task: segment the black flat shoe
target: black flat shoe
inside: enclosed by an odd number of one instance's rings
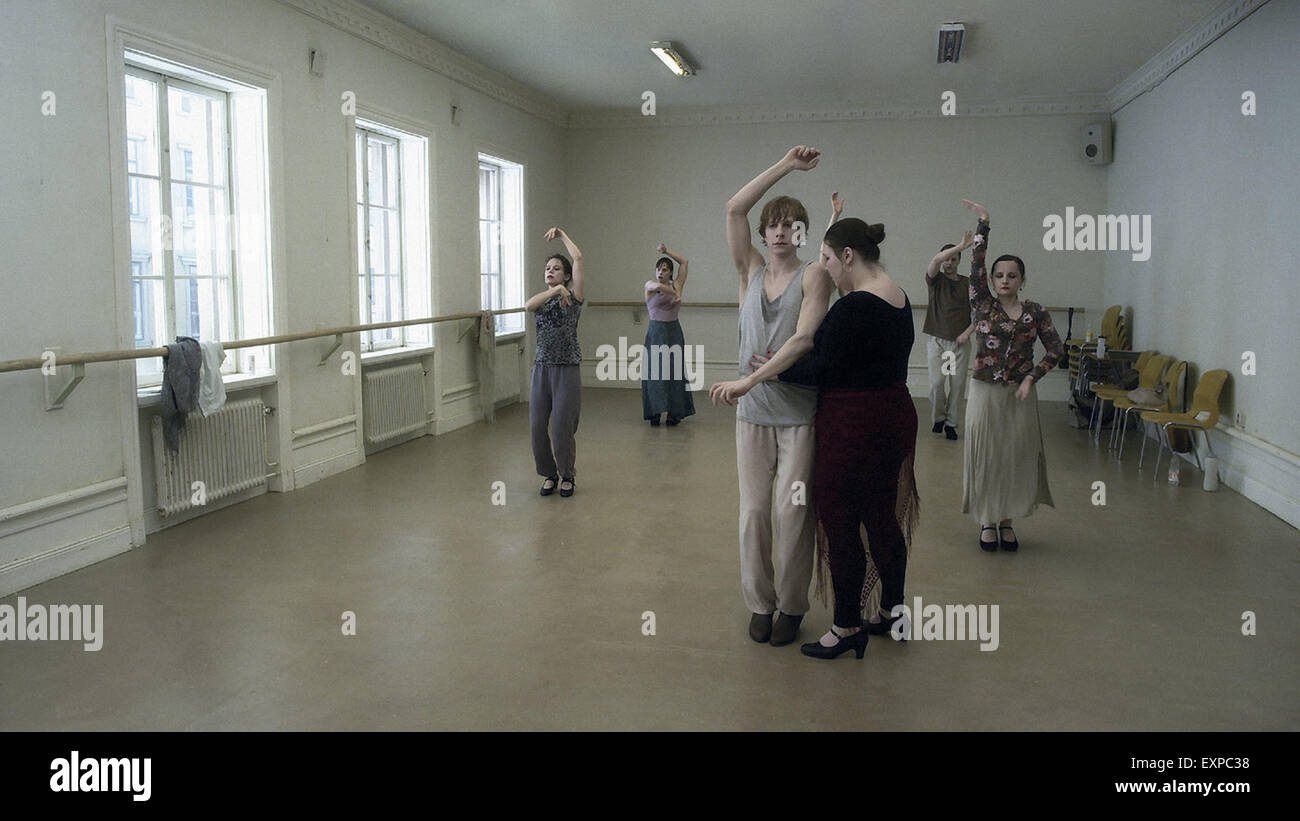
[[[953,441],[958,440],[958,435],[955,427],[948,425],[944,427],[944,432],[947,439]]]
[[[682,420],[678,418],[672,416],[668,416],[666,422],[667,426],[675,426],[679,424]]]
[[[831,633],[838,640],[835,645],[828,647],[823,645],[819,642],[806,643],[801,646],[801,653],[810,657],[822,659],[833,659],[846,652],[853,651],[859,660],[864,657],[869,637],[868,631],[863,629],[849,636],[841,636],[835,633],[832,627]]]
[[[660,418],[657,414],[656,416],[650,419],[649,422],[651,426],[660,426]]]
[[[772,633],[772,614],[756,614],[751,615],[748,631],[750,638],[756,642],[765,643],[769,641]]]
[[[944,423],[941,421],[935,423],[932,429],[932,433],[937,434],[943,432]]]
[[[540,496],[548,496],[553,494],[556,489],[556,484],[559,480],[559,476],[552,476],[546,478],[540,491]]]
[[[997,526],[991,525],[986,526],[981,526],[979,545],[981,549],[987,552],[996,552],[999,544],[998,538],[992,541],[984,541],[982,538],[982,533],[987,530],[995,530],[995,536],[998,530]]]
[[[559,492],[562,497],[570,497],[574,494],[575,486],[574,478],[566,477],[561,480]]]
[[[770,642],[773,646],[784,646],[793,642],[797,636],[803,615],[792,615],[781,613],[776,619],[771,631]]]
[[[1017,551],[1019,547],[1019,543],[1014,537],[1014,531],[1011,526],[999,526],[999,538],[1002,549],[1011,552]],[[1012,539],[1008,540],[1001,537],[1001,530],[1011,531],[1013,535]]]

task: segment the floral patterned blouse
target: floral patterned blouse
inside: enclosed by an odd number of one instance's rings
[[[989,225],[987,221],[979,220],[972,255],[969,298],[976,339],[973,378],[988,382],[1018,385],[1027,376],[1033,376],[1035,384],[1056,366],[1065,354],[1064,345],[1046,309],[1036,302],[1023,300],[1021,317],[1013,320],[990,290],[985,264]],[[1040,339],[1046,350],[1044,358],[1034,367],[1034,339]]]
[[[549,298],[535,313],[536,335],[535,364],[578,365],[582,360],[577,333],[577,327],[583,302],[575,297],[568,307],[561,305],[562,297],[558,294]]]

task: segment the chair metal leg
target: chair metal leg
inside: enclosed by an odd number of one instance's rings
[[[1123,420],[1118,453],[1118,458],[1122,461],[1122,457],[1127,431],[1127,422],[1128,414],[1131,408],[1125,408],[1123,414]]]
[[[1153,483],[1158,482],[1159,476],[1159,468],[1160,460],[1163,454],[1164,442],[1162,440],[1158,442],[1158,448],[1155,466],[1153,469]]]
[[[1143,462],[1144,455],[1147,438],[1147,422],[1139,417],[1142,427],[1142,442],[1139,463],[1139,470],[1141,469]]]

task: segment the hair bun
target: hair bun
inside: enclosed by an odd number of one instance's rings
[[[883,223],[870,224],[866,226],[866,234],[871,240],[877,244],[882,243],[886,236]]]

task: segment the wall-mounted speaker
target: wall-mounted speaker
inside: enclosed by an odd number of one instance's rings
[[[1083,158],[1090,164],[1109,164],[1112,160],[1112,131],[1110,121],[1089,125],[1083,130],[1082,153]]]

